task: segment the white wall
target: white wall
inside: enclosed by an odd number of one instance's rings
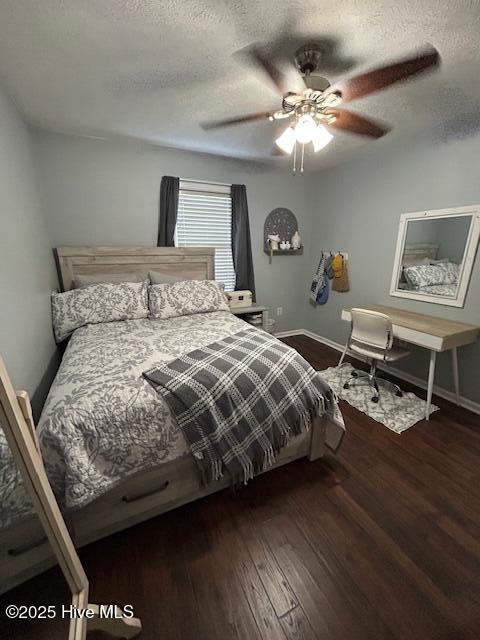
[[[326,306],[314,308],[307,301],[304,305],[304,325],[309,329],[338,342],[345,342],[349,328],[339,318],[343,306],[360,306],[366,303],[379,303],[437,316],[480,325],[480,267],[478,254],[466,300],[465,307],[461,309],[391,297],[389,291],[399,220],[402,213],[427,209],[435,209],[480,203],[480,183],[478,165],[480,150],[480,135],[469,138],[446,143],[434,142],[428,139],[406,139],[400,144],[376,150],[373,142],[371,150],[349,162],[319,174],[317,185],[312,194],[312,211],[311,248],[305,278],[310,278],[318,260],[318,253],[321,248],[345,250],[350,253],[350,277],[351,289],[349,293],[332,293]],[[474,401],[480,402],[479,370],[480,366],[480,343],[460,349],[461,393]],[[421,378],[427,375],[427,353],[420,351],[402,362],[402,367]],[[449,354],[442,354],[438,362],[437,383],[447,388],[453,388]]]
[[[258,164],[163,148],[133,141],[100,141],[37,131],[35,135],[51,246],[69,244],[156,244],[157,233],[160,179],[164,174],[187,178],[246,184],[248,199],[258,302],[269,305],[273,309],[282,305],[284,314],[277,319],[279,329],[287,329],[299,326],[298,312],[304,300],[306,283],[301,281],[305,268],[305,256],[276,256],[271,266],[263,250],[263,226],[266,215],[274,208],[281,206],[291,208],[298,218],[301,232],[306,228],[310,213],[305,191],[310,179],[292,176],[287,169],[278,170]]]
[[[34,410],[38,414],[56,366],[56,350],[52,336],[50,309],[50,292],[55,283],[54,261],[41,208],[30,133],[6,95],[0,89],[0,331],[0,351],[16,388],[26,388],[33,397]]]

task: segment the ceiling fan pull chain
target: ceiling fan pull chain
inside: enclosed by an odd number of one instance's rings
[[[293,175],[296,175],[296,170],[297,152],[297,143],[295,140],[295,143],[293,153]]]
[[[305,144],[302,144],[301,162],[301,167],[300,172],[303,176],[304,170],[304,158]]]

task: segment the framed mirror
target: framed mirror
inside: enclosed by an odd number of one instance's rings
[[[12,624],[26,620],[30,622],[30,633],[21,637],[52,637],[51,631],[59,626],[46,628],[47,623],[67,620],[68,624],[64,630],[65,636],[72,640],[85,640],[87,631],[101,631],[116,637],[128,639],[135,637],[141,632],[141,621],[130,611],[126,612],[115,604],[101,605],[88,603],[89,583],[46,475],[39,449],[27,394],[14,390],[3,361],[0,356],[0,459],[2,466],[0,493],[2,500],[0,519],[8,533],[8,526],[11,519],[25,517],[27,525],[25,531],[37,538],[32,545],[33,538],[12,541],[11,554],[0,555],[0,564],[5,573],[11,569],[7,559],[19,560],[19,566],[27,578],[30,574],[28,553],[32,551],[35,556],[45,554],[45,566],[51,566],[51,551],[55,556],[68,586],[69,602],[65,603],[67,609],[59,608],[54,604],[46,606],[6,604],[5,614]],[[31,519],[32,511],[38,516],[39,525],[33,524]],[[0,591],[8,590],[8,574],[7,585],[0,583]],[[51,550],[44,551],[45,542],[49,543]],[[7,635],[14,637],[15,630]],[[18,575],[14,581],[18,586]]]
[[[22,640],[44,640],[48,638],[67,638],[69,631],[69,620],[60,616],[42,618],[37,625],[27,614],[51,610],[60,611],[62,606],[71,602],[70,588],[56,562],[55,556],[30,499],[14,456],[10,448],[3,427],[4,421],[3,414],[0,418],[0,638],[22,638]],[[27,394],[23,392],[15,392],[26,423],[31,430],[32,439],[37,446],[36,434]],[[0,415],[3,410],[0,403]]]
[[[401,215],[390,291],[390,295],[450,306],[463,307],[474,262],[480,234],[480,205],[465,207],[410,213]]]

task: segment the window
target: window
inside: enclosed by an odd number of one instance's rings
[[[224,283],[226,291],[235,289],[235,274],[231,246],[231,225],[232,211],[230,189],[229,185],[221,185],[180,180],[180,184],[175,243],[179,247],[203,247],[207,246],[215,248],[215,280]]]

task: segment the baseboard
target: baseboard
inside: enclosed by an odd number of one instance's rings
[[[291,330],[275,332],[274,335],[278,338],[294,336],[299,335],[303,335],[303,334],[307,335],[307,331],[303,329],[299,329],[295,330]]]
[[[338,351],[343,353],[345,346],[311,331],[304,329],[298,329],[296,330],[280,332],[275,334],[278,338],[299,335],[304,335]],[[418,377],[391,366],[380,364],[378,368],[398,378],[425,390],[427,389],[427,382]],[[480,414],[480,404],[464,396],[460,396],[458,405],[477,414]],[[433,389],[433,393],[442,398],[455,404],[456,398],[454,393],[442,387],[434,385]],[[361,360],[361,357],[355,355],[356,358]]]

